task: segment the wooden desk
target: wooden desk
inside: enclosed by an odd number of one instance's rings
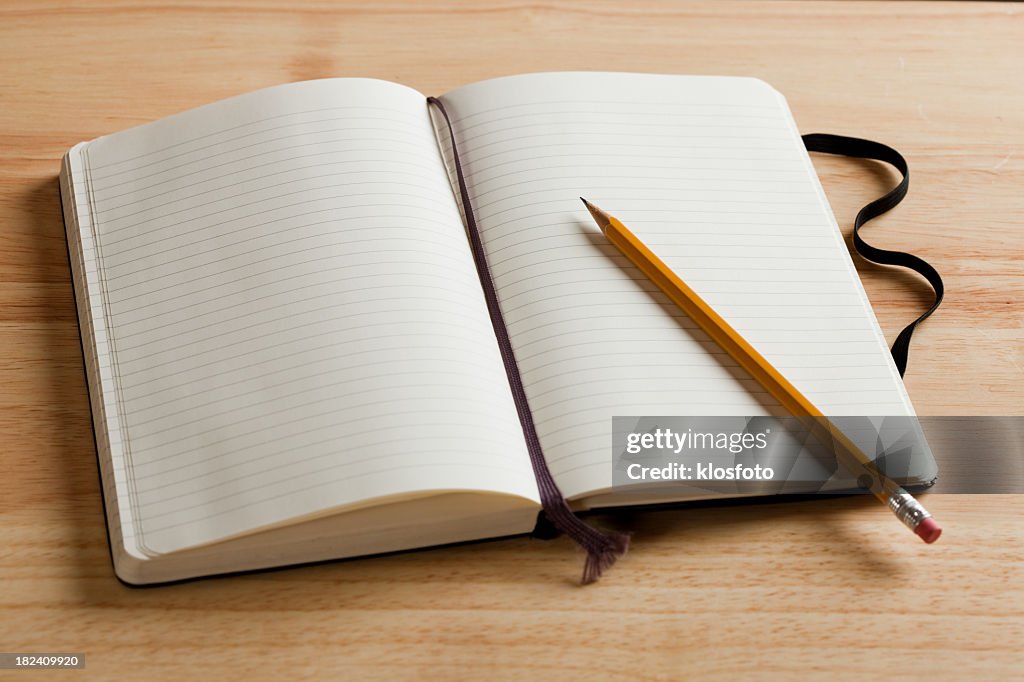
[[[1024,405],[1021,301],[1024,296],[1024,91],[1024,7],[998,4],[863,3],[713,4],[608,1],[482,4],[398,2],[348,4],[314,1],[176,3],[146,0],[81,3],[61,11],[29,0],[7,0],[0,9],[0,435],[0,651],[78,651],[87,654],[87,674],[108,679],[241,677],[278,680],[329,669],[347,677],[634,678],[891,675],[950,678],[1019,676],[1024,668],[1024,498],[936,495],[927,502],[948,531],[935,547],[918,543],[868,499],[700,509],[636,515],[634,550],[596,586],[575,587],[582,557],[566,542],[508,541],[143,590],[117,583],[109,564],[56,179],[60,156],[72,144],[218,99],[286,81],[352,74],[397,80],[433,94],[479,79],[523,71],[581,69],[755,75],[786,93],[802,130],[853,133],[888,142],[905,152],[913,169],[912,193],[900,208],[867,229],[877,243],[917,250],[941,270],[949,290],[946,305],[916,336],[907,385],[921,414],[1014,414]],[[816,162],[839,220],[848,230],[855,209],[894,180],[872,165],[820,157]],[[865,265],[861,271],[883,327],[890,337],[927,297],[924,285]]]

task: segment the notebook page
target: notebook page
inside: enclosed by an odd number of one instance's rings
[[[783,97],[756,79],[585,73],[514,76],[472,85],[445,95],[496,287],[545,455],[564,494],[571,497],[606,488],[611,482],[611,426],[613,415],[748,415],[785,412],[604,238],[577,197],[583,196],[618,217],[825,412],[834,415],[901,415],[912,409]]]
[[[84,146],[75,193],[89,198],[91,248],[84,258],[96,269],[107,341],[98,351],[99,363],[112,374],[120,426],[113,464],[127,484],[133,521],[127,541],[152,554],[173,551],[372,499],[455,490],[485,490],[536,499],[537,492],[483,297],[422,94],[395,84],[355,79],[298,83],[249,94],[94,141]]]

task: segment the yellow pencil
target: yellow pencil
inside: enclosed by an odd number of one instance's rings
[[[718,344],[772,396],[828,447],[835,447],[838,456],[843,457],[854,470],[863,469],[870,482],[864,481],[874,495],[889,507],[900,520],[927,543],[933,543],[941,535],[941,527],[912,495],[879,471],[872,459],[851,441],[805,396],[793,385],[694,291],[617,219],[580,197],[607,238],[615,246]]]

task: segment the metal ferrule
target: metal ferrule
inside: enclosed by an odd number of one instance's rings
[[[913,531],[924,519],[932,517],[930,513],[908,493],[897,493],[888,498],[888,506],[901,522]]]

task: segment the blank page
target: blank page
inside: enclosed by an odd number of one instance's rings
[[[569,497],[604,489],[611,484],[611,425],[613,416],[784,414],[783,410],[603,237],[578,198],[583,196],[619,218],[825,412],[834,415],[903,415],[913,410],[782,95],[757,79],[590,73],[514,76],[472,85],[445,95],[502,309],[547,460],[563,492]]]
[[[88,197],[86,269],[94,268],[106,334],[98,349],[99,364],[111,375],[116,413],[113,464],[127,483],[134,543],[146,553],[168,552],[375,500],[456,490],[482,490],[537,499],[536,487],[458,211],[421,94],[401,86],[370,80],[325,80],[282,86],[238,97],[88,143],[73,162],[76,197]]]

